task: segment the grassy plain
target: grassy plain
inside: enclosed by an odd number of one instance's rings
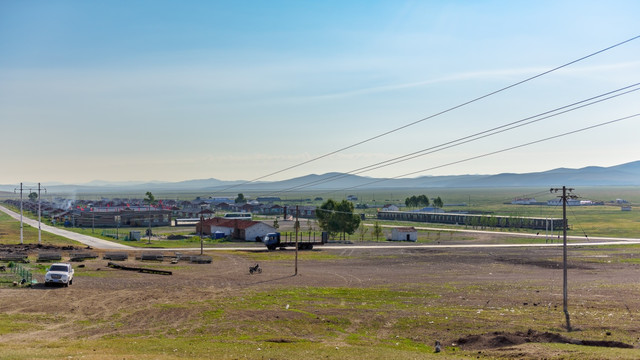
[[[293,251],[268,253],[236,252],[214,253],[214,263],[206,265],[130,262],[124,264],[173,270],[171,277],[110,269],[100,260],[84,261],[82,269],[76,266],[77,278],[69,288],[20,287],[0,289],[0,354],[2,359],[245,359],[434,359],[438,358],[525,359],[637,359],[640,336],[636,322],[640,315],[639,284],[634,280],[640,273],[640,264],[627,261],[640,258],[638,247],[618,246],[614,248],[585,247],[571,250],[570,287],[570,310],[574,332],[565,331],[562,310],[560,249],[535,248],[524,252],[518,249],[405,250],[397,249],[376,250],[356,249],[317,250],[301,253],[299,276],[293,276]],[[510,343],[506,337],[517,333],[551,333],[578,341],[599,341],[602,346],[539,342]],[[247,268],[258,261],[264,270],[261,275],[249,275]],[[444,345],[442,353],[434,353],[434,340],[440,340]],[[630,349],[605,346],[614,342],[636,346]],[[487,341],[474,342],[477,336]]]

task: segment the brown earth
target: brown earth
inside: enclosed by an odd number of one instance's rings
[[[517,332],[513,333],[499,332],[494,332],[489,334],[471,335],[459,339],[455,342],[464,350],[479,350],[504,347],[529,343],[558,343],[580,345],[625,348],[633,348],[632,345],[616,341],[578,340],[556,333],[534,331],[530,329],[526,332]]]
[[[535,342],[544,343],[553,342],[595,346],[637,347],[640,337],[637,321],[640,316],[640,266],[637,261],[640,251],[636,248],[583,248],[570,250],[570,310],[576,331],[570,333],[563,330],[561,248],[413,249],[353,249],[346,245],[344,249],[330,250],[320,248],[300,257],[299,274],[294,276],[293,251],[289,250],[257,255],[243,252],[208,252],[213,258],[213,264],[146,262],[135,260],[135,251],[122,265],[170,270],[174,275],[166,276],[118,270],[107,267],[107,261],[98,259],[76,264],[77,277],[69,288],[47,288],[40,283],[28,288],[0,288],[0,312],[5,314],[42,316],[39,328],[5,334],[0,342],[14,342],[37,338],[56,339],[96,339],[108,336],[121,336],[172,332],[193,333],[193,325],[211,303],[277,289],[317,287],[372,289],[385,288],[422,291],[436,296],[406,300],[422,309],[431,309],[426,314],[409,308],[390,311],[344,310],[314,308],[311,303],[305,310],[317,313],[317,322],[330,321],[337,316],[349,317],[351,325],[346,330],[356,332],[361,324],[382,322],[376,335],[380,339],[392,336],[399,317],[415,319],[408,336],[411,340],[431,345],[437,339],[463,350],[486,350]],[[265,312],[243,307],[229,314],[228,320],[206,325],[206,331],[219,333],[257,321],[263,326],[256,332],[268,332],[274,322],[299,319],[301,314],[287,311],[283,305],[281,310]],[[301,339],[323,342],[328,340],[316,334],[284,334],[267,341],[286,343]],[[258,275],[249,275],[249,266],[259,263],[264,271]],[[12,248],[3,250],[36,252],[39,248]],[[42,283],[44,274],[35,276]],[[517,357],[527,358],[521,351]],[[339,337],[330,341],[345,341]],[[270,254],[278,260],[269,260]],[[71,249],[58,249],[64,253]],[[187,307],[178,304],[195,304]]]

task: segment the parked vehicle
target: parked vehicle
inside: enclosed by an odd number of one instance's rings
[[[45,286],[56,284],[62,285],[66,287],[72,284],[74,275],[74,270],[71,264],[67,263],[53,263],[49,268],[45,276]]]
[[[226,219],[237,219],[252,220],[252,214],[250,213],[228,213],[223,216]]]
[[[268,250],[274,250],[277,248],[283,249],[287,247],[295,247],[296,243],[295,239],[290,239],[283,241],[281,237],[281,234],[276,232],[277,233],[268,233],[262,238],[262,242],[267,246]],[[312,240],[300,238],[297,245],[299,250],[312,250],[314,245],[322,245],[326,243],[328,239],[328,236],[326,232],[323,232],[321,238],[322,239],[312,239]]]
[[[258,273],[262,273],[262,270],[258,263],[254,266],[250,266],[249,269],[250,274]]]

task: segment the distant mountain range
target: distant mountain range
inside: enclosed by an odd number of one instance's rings
[[[593,186],[640,186],[640,161],[608,167],[592,166],[578,169],[560,168],[542,172],[518,174],[512,173],[505,173],[494,175],[475,175],[429,176],[407,179],[372,178],[340,173],[329,173],[321,175],[313,174],[281,181],[248,183],[247,181],[223,181],[215,178],[174,182],[112,182],[96,180],[82,185],[44,184],[49,192],[70,192],[93,193],[167,191],[184,192],[189,191],[218,192],[228,189],[233,192],[254,191],[328,191],[357,189],[359,190],[417,188],[465,188],[526,187]],[[0,185],[0,191],[13,192],[17,185]]]

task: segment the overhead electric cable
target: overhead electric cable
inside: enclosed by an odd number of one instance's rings
[[[363,173],[392,165],[444,150],[521,127],[576,110],[611,99],[616,97],[634,92],[640,90],[640,83],[637,83],[602,94],[532,116],[473,134],[421,150],[352,170],[346,173],[333,175],[329,177],[298,185],[294,187],[275,192],[274,194],[296,190],[337,180],[351,175]],[[617,94],[614,93],[626,90],[628,91]],[[598,99],[588,103],[586,102],[596,99]],[[602,98],[608,95],[612,96]]]
[[[396,179],[429,171],[474,160],[524,147],[543,142],[566,136],[604,126],[625,120],[640,116],[640,112],[639,113],[612,120],[567,132],[556,135],[533,141],[518,145],[487,153],[452,162],[433,167],[411,172],[385,179],[380,179],[370,182],[338,190],[334,190],[331,192],[348,190],[389,180]]]
[[[579,62],[589,58],[640,38],[640,34],[633,37],[592,53],[551,69],[530,77],[507,86],[449,108],[423,118],[404,125],[365,139],[352,144],[316,157],[268,174],[255,178],[251,180],[233,185],[222,190],[219,192],[225,192],[236,187],[244,185],[275,175],[316,161],[369,142],[425,121],[447,113],[478,101],[525,83]]]
[[[584,229],[581,225],[581,224],[578,220],[578,218],[572,208],[568,206],[569,210],[573,216],[576,224],[580,229],[586,239],[589,240],[589,239],[588,235]]]

